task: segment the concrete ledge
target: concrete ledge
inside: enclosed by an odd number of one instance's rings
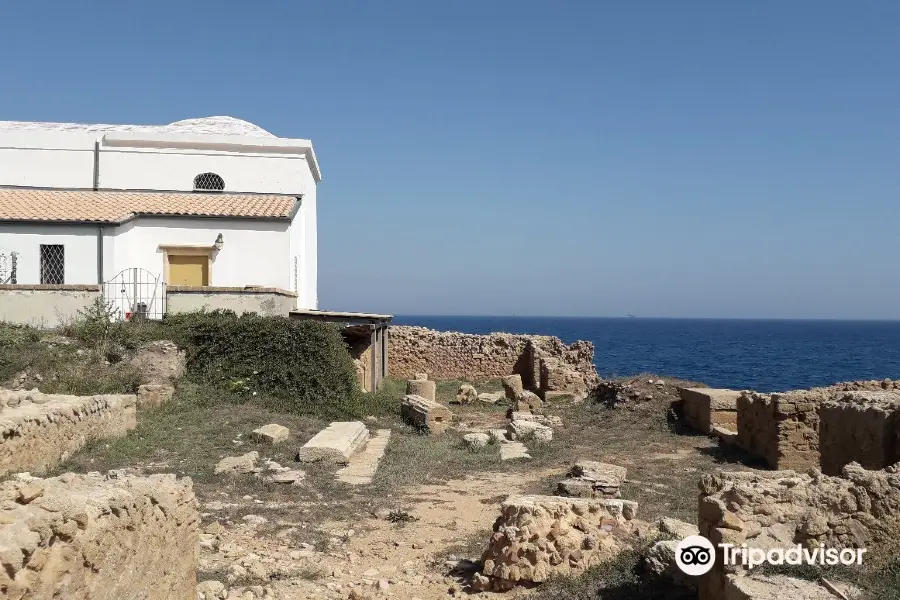
[[[166,287],[167,293],[191,293],[214,294],[273,294],[296,298],[297,294],[293,292],[279,288],[271,287],[250,286],[238,287],[206,286],[191,286],[169,285]]]
[[[119,600],[140,598],[146,600],[197,600],[196,580],[199,516],[190,478],[176,479],[174,475],[131,476],[111,471],[106,477],[99,474],[77,475],[70,473],[55,478],[41,479],[23,476],[0,485],[0,596],[12,600],[62,598],[69,600]]]
[[[343,463],[348,461],[352,456],[365,447],[370,433],[362,422],[354,422],[334,422],[318,433],[303,446],[298,453],[297,460],[301,462],[316,462]]]
[[[53,467],[92,440],[121,436],[136,426],[136,396],[126,395],[70,396],[0,390],[0,476],[17,471],[41,472]]]
[[[64,284],[0,284],[0,291],[77,291],[100,292],[102,287],[98,285]]]

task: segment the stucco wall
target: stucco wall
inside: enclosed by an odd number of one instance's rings
[[[167,312],[171,314],[204,310],[228,309],[238,313],[253,312],[267,316],[287,316],[296,304],[296,296],[288,291],[269,288],[254,290],[235,288],[212,289],[181,286],[168,286],[166,296]]]
[[[173,149],[131,149],[100,147],[100,187],[110,189],[152,189],[192,191],[194,177],[200,173],[213,172],[223,177],[226,191],[235,192],[276,193],[299,194],[304,191],[303,172],[310,170],[303,156],[287,156]]]
[[[97,251],[98,227],[89,225],[43,224],[22,224],[0,223],[0,252],[17,252],[17,284],[40,284],[40,244],[60,244],[64,246],[65,258],[65,284],[98,284]]]
[[[0,321],[34,326],[42,328],[55,328],[78,316],[79,311],[87,310],[93,302],[101,297],[101,287],[95,285],[79,286],[75,285],[53,286],[0,285]]]
[[[88,133],[37,131],[1,131],[0,136],[0,185],[15,186],[76,188],[88,189],[93,186],[94,145],[97,135]]]
[[[288,222],[255,220],[140,218],[115,228],[113,270],[104,276],[108,279],[125,268],[143,268],[155,274],[163,274],[163,253],[159,245],[212,245],[220,232],[224,241],[222,249],[214,253],[209,283],[213,286],[241,287],[249,285],[290,289]]]

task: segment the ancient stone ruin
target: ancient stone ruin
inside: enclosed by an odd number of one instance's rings
[[[900,461],[900,394],[894,392],[874,391],[855,391],[844,393],[825,402],[820,408],[819,427],[819,439],[821,470],[827,474],[838,475],[846,464],[855,462],[867,469],[881,469]]]
[[[829,393],[819,389],[770,394],[761,394],[753,392],[743,392],[737,399],[738,416],[737,444],[751,454],[763,458],[771,468],[803,470],[819,466],[819,423],[818,410],[821,403],[829,397]]]
[[[107,395],[87,396],[47,395],[36,391],[22,391],[0,390],[0,475],[22,471],[41,472],[51,468],[81,448],[90,440],[121,436],[136,426],[136,397],[132,395]]]
[[[389,337],[389,371],[394,378],[413,378],[416,373],[429,373],[433,379],[458,379],[480,381],[500,378],[512,374],[520,375],[524,388],[536,392],[543,398],[559,395],[585,394],[599,382],[593,362],[594,347],[590,342],[580,341],[567,345],[556,337],[503,334],[476,335],[453,332],[440,332],[421,327],[391,326]]]
[[[737,399],[741,392],[725,389],[699,388],[679,388],[679,395],[684,405],[684,417],[688,426],[695,431],[706,434],[711,433],[714,427],[721,427],[733,431],[737,431]]]
[[[621,497],[620,488],[627,475],[627,468],[619,466],[603,463],[597,461],[581,460],[575,463],[568,473],[566,478],[558,483],[557,494],[565,496],[591,498],[608,498],[612,499]]]
[[[501,507],[501,515],[494,524],[494,532],[482,558],[484,574],[476,575],[475,587],[485,590],[504,591],[522,583],[541,583],[556,575],[575,575],[618,554],[624,546],[620,539],[633,533],[632,520],[636,517],[637,503],[623,500],[564,498],[556,496],[514,496],[504,501]]]
[[[760,549],[788,548],[799,543],[813,549],[823,543],[832,548],[872,548],[897,537],[900,532],[900,464],[878,471],[868,471],[853,462],[844,468],[841,477],[823,475],[817,471],[807,474],[785,471],[771,473],[729,472],[703,476],[700,481],[699,532],[713,543],[747,544]],[[700,600],[720,600],[724,598],[770,598],[763,595],[741,596],[738,591],[753,585],[740,566],[724,566],[721,554],[714,569],[700,579]]]
[[[444,405],[417,395],[406,395],[401,402],[401,416],[412,425],[431,434],[441,434],[452,424],[452,413]]]
[[[111,472],[106,476],[97,474],[79,475],[69,474],[47,479],[21,476],[0,485],[0,596],[10,600],[61,598],[68,600],[121,600],[125,598],[140,598],[148,600],[197,600],[196,579],[199,517],[190,479],[176,479],[174,475],[155,475],[140,477]]]

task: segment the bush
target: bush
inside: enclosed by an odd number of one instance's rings
[[[325,417],[364,417],[362,394],[359,390],[354,366],[337,326],[313,321],[297,321],[282,317],[265,317],[250,313],[238,316],[232,311],[217,310],[166,316],[162,328],[166,335],[186,350],[188,375],[197,382],[213,385],[248,399],[265,396],[276,399],[279,410],[300,414],[312,414]]]

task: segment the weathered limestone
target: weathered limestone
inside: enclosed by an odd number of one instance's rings
[[[231,457],[226,457],[220,460],[217,464],[214,470],[214,474],[229,474],[233,475],[242,474],[248,474],[252,472],[256,466],[256,462],[259,458],[259,454],[256,450],[239,456]]]
[[[154,600],[197,600],[196,579],[199,517],[190,479],[176,479],[174,475],[128,476],[111,471],[108,476],[67,474],[49,479],[23,478],[0,483],[0,597],[11,600],[57,598],[69,600],[121,600],[127,598]]]
[[[727,389],[697,388],[679,388],[679,395],[683,402],[685,420],[690,428],[700,433],[709,434],[716,425],[732,430],[737,430],[737,399],[741,392]]]
[[[821,403],[830,397],[831,393],[820,389],[793,391],[768,395],[744,391],[737,399],[738,413],[737,442],[747,452],[764,459],[773,469],[785,469],[804,470],[819,466],[819,424],[818,409]]]
[[[20,391],[0,390],[0,476],[16,471],[42,472],[53,467],[80,449],[91,440],[122,436],[136,426],[136,395],[109,395],[87,396],[46,395],[36,391]]]
[[[522,393],[524,390],[521,376],[517,374],[502,377],[501,381],[506,398],[511,401],[514,401],[518,395]]]
[[[563,422],[560,416],[552,415],[534,414],[527,411],[514,411],[510,410],[508,413],[508,418],[512,421],[522,420],[525,421],[533,421],[552,428],[555,427],[563,427]]]
[[[144,384],[139,387],[137,394],[137,406],[141,408],[148,407],[158,406],[169,402],[174,395],[175,389],[173,386],[165,384]]]
[[[727,543],[763,549],[786,548],[799,544],[813,549],[824,543],[827,548],[865,548],[875,551],[881,545],[896,539],[900,533],[900,464],[881,471],[868,471],[854,463],[846,466],[841,477],[826,476],[815,470],[810,474],[785,471],[767,473],[751,472],[722,472],[715,475],[705,475],[700,479],[699,522],[700,534],[714,544]],[[715,567],[700,579],[699,596],[701,600],[718,600],[728,597],[729,577],[742,575],[742,568],[733,565],[723,566],[722,551],[718,550]]]
[[[463,436],[464,440],[469,447],[476,448],[481,448],[487,446],[491,440],[491,435],[484,433],[470,433]]]
[[[489,404],[495,404],[505,397],[503,392],[495,392],[493,393],[482,393],[478,394],[477,399],[482,402]]]
[[[345,463],[357,452],[364,448],[369,438],[369,433],[365,425],[357,420],[352,422],[334,422],[319,432],[302,447],[298,453],[297,460],[301,462],[312,462]]]
[[[567,498],[552,496],[515,496],[507,499],[501,506],[501,515],[497,520],[488,546],[483,555],[483,575],[476,576],[476,587],[498,591],[509,589],[519,583],[539,583],[557,575],[574,575],[619,553],[623,546],[616,536],[629,536],[633,531],[630,522],[636,515],[637,504],[629,501]]]
[[[395,377],[408,378],[417,373],[428,372],[432,378],[439,380],[457,379],[477,382],[497,379],[510,374],[520,374],[526,389],[541,392],[546,380],[547,391],[564,391],[575,394],[593,387],[599,380],[593,362],[594,347],[590,342],[580,341],[567,345],[557,337],[495,333],[487,335],[475,335],[452,332],[440,332],[419,327],[391,326],[389,336],[389,370]]]
[[[832,592],[820,582],[805,580],[779,575],[768,576],[759,574],[729,575],[723,589],[723,595],[716,600],[840,600],[840,597]],[[834,586],[849,599],[860,598],[861,591],[846,584],[838,584]]]
[[[527,447],[519,441],[507,441],[505,442],[501,442],[500,451],[502,461],[520,459],[530,459],[532,458],[528,451]]]
[[[542,412],[543,408],[543,401],[535,394],[529,391],[522,391],[512,400],[512,411],[524,411],[538,414]]]
[[[464,405],[472,403],[478,398],[478,394],[475,388],[471,385],[467,384],[462,384],[459,388],[456,395],[455,402],[458,404]]]
[[[347,466],[337,471],[336,476],[338,480],[353,485],[366,485],[372,482],[377,471],[380,461],[383,457],[391,435],[391,429],[377,430],[375,434],[367,443],[365,449],[351,457]]]
[[[591,498],[619,498],[621,485],[627,476],[627,471],[625,467],[587,460],[578,460],[570,470],[566,479],[558,483],[558,495]]]
[[[900,395],[896,392],[871,392],[859,391],[845,393],[823,404],[820,409],[819,446],[822,472],[831,475],[839,474],[845,465],[855,461],[866,469],[881,469],[900,461]]]
[[[435,401],[436,397],[436,382],[428,380],[420,380],[416,379],[407,381],[407,387],[406,391],[407,395],[418,396],[430,401]]]
[[[289,429],[279,424],[268,424],[250,432],[250,439],[260,443],[275,445],[288,439],[289,435]]]
[[[417,395],[406,395],[401,404],[401,416],[411,424],[433,434],[439,434],[444,432],[452,422],[452,414],[446,407],[441,404]]]
[[[552,441],[553,429],[534,421],[511,421],[507,427],[507,437],[511,440],[525,441],[530,440],[541,443],[548,443]]]

